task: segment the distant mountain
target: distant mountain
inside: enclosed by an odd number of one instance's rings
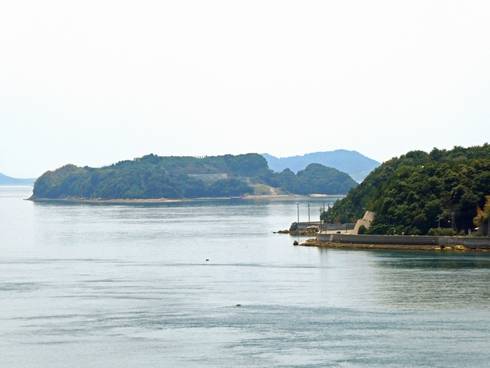
[[[362,182],[367,175],[373,170],[380,165],[380,163],[363,155],[356,151],[342,150],[337,150],[333,151],[319,152],[310,153],[300,156],[284,157],[280,158],[267,154],[262,155],[267,161],[269,166],[273,171],[280,172],[288,168],[296,173],[301,170],[305,169],[309,164],[316,163],[339,170],[348,174],[358,182]]]
[[[35,179],[23,179],[13,178],[0,173],[0,185],[7,185],[11,186],[12,185],[31,185],[34,183]]]
[[[280,193],[307,194],[344,194],[358,185],[349,175],[332,168],[325,167],[319,164],[311,165],[295,174],[290,170],[285,170],[280,173],[275,173],[270,170],[264,157],[254,153],[242,155],[228,155],[199,158],[193,157],[164,157],[149,155],[129,161],[123,161],[110,166],[100,168],[80,167],[73,165],[66,165],[54,171],[48,171],[36,181],[33,192],[33,199],[147,199],[171,198],[228,197],[243,196],[249,194],[276,194]]]

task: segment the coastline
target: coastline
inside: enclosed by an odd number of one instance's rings
[[[248,195],[237,197],[209,197],[187,198],[181,198],[175,199],[171,198],[125,199],[98,199],[76,198],[37,198],[32,196],[26,200],[42,203],[56,203],[89,204],[155,204],[178,203],[209,201],[245,200],[256,201],[289,201],[312,200],[317,200],[321,198],[328,199],[345,197],[342,195],[329,195],[320,197],[316,196],[311,196],[288,194],[270,194],[266,195]]]
[[[478,249],[466,247],[461,245],[440,247],[442,246],[415,244],[379,244],[357,243],[322,242],[315,239],[309,239],[304,242],[299,244],[299,246],[313,247],[334,249],[357,250],[378,250],[401,251],[425,251],[448,252],[482,252],[486,253],[490,251],[489,249],[481,248]]]

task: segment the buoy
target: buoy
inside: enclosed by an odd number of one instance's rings
[[[206,259],[206,262],[209,262],[209,259]]]

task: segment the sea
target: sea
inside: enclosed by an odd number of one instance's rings
[[[296,238],[273,233],[288,226],[297,218],[297,203],[290,201],[223,200],[160,204],[105,205],[37,203],[25,200],[33,192],[31,187],[0,187],[0,367],[64,368],[69,367],[402,367],[490,367],[490,255],[482,253],[419,252],[324,249],[292,246]],[[333,199],[310,200],[310,217],[317,220],[320,208]],[[300,201],[300,220],[306,220],[308,203]]]

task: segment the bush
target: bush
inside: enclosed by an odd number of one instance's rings
[[[428,233],[428,235],[437,236],[452,236],[456,235],[456,233],[453,229],[449,228],[431,228]]]

